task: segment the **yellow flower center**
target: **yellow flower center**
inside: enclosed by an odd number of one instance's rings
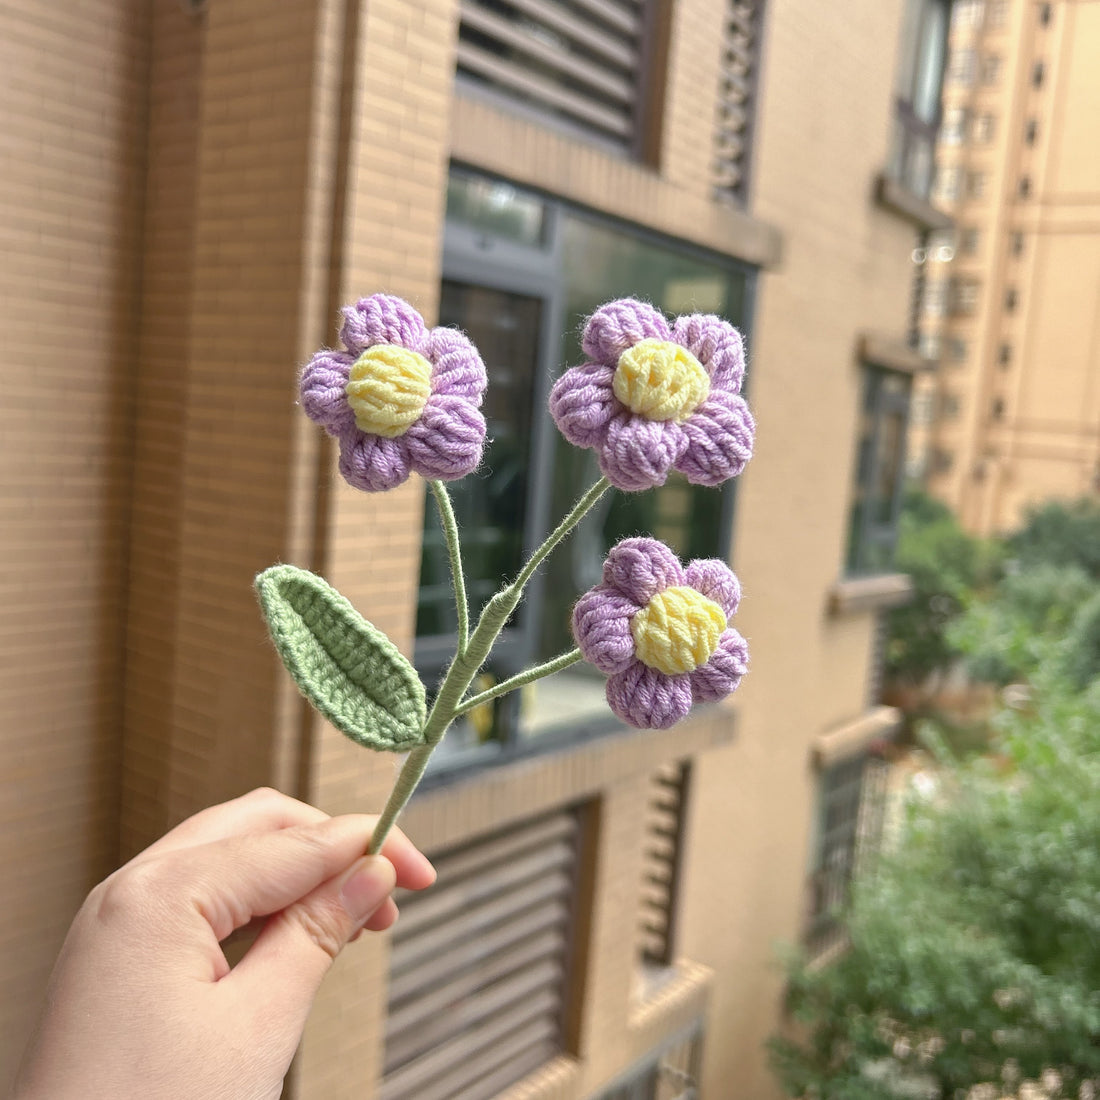
[[[631,625],[636,657],[648,666],[668,675],[675,675],[692,671],[707,662],[716,649],[723,631],[727,628],[727,618],[721,606],[689,586],[673,586],[655,595],[632,619]]]
[[[709,395],[710,381],[705,369],[692,353],[675,342],[652,339],[645,339],[627,349],[619,358],[613,378],[613,391],[616,397],[633,412],[654,421],[685,421]]]
[[[358,428],[364,432],[388,438],[400,437],[418,420],[431,393],[431,364],[420,354],[397,345],[376,345],[364,351],[351,367],[345,391]]]

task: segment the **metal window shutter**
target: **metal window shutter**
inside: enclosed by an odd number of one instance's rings
[[[401,915],[393,938],[383,1079],[378,1100],[488,1100],[560,1052],[568,954],[571,934],[580,837],[578,817],[571,809],[534,820],[432,858],[438,872],[437,884],[423,894],[400,894]]]
[[[759,63],[763,0],[728,0],[720,70],[717,115],[714,144],[714,197],[743,205],[747,198],[747,185],[752,123],[755,111],[754,100]]]
[[[628,148],[635,143],[639,130],[643,50],[649,0],[461,0],[457,68],[463,78],[509,100],[553,117],[600,138]]]
[[[638,954],[644,962],[663,966],[671,964],[675,952],[674,927],[681,856],[684,818],[690,766],[686,761],[663,766],[651,777],[644,821],[644,848],[638,934]]]

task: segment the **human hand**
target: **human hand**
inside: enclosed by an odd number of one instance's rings
[[[15,1100],[65,1100],[90,1097],[154,1100],[258,1100],[279,1097],[317,989],[340,949],[361,930],[385,930],[397,917],[392,888],[422,889],[435,881],[432,866],[399,831],[391,833],[379,857],[363,857],[375,818],[359,815],[335,817],[268,789],[207,809],[184,822],[97,886],[77,914],[51,977],[45,1013],[25,1055],[14,1093]],[[241,961],[231,969],[220,944],[234,931],[266,916],[262,930]]]

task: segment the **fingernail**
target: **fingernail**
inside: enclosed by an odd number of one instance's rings
[[[346,911],[356,924],[366,921],[378,908],[395,887],[396,875],[392,864],[384,857],[370,856],[359,860],[348,872],[340,888],[340,899]]]

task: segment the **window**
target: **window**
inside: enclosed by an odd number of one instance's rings
[[[966,189],[968,198],[980,198],[984,196],[986,192],[988,181],[988,174],[982,171],[976,171],[968,173],[966,181]]]
[[[928,389],[914,395],[912,403],[911,424],[917,427],[926,427],[934,421],[934,393]]]
[[[941,116],[940,100],[946,51],[948,8],[947,0],[907,0],[903,25],[889,174],[913,194],[925,200],[930,194],[933,172],[933,152]]]
[[[977,282],[967,279],[952,279],[949,291],[949,310],[952,316],[964,316],[972,314],[977,307],[979,288]]]
[[[819,771],[817,796],[816,829],[811,858],[807,946],[811,956],[819,956],[844,944],[844,930],[838,918],[848,902],[852,881],[880,844],[886,800],[888,770],[879,745],[873,746],[826,764]]]
[[[1038,88],[1042,86],[1045,78],[1045,67],[1044,62],[1040,60],[1035,62],[1032,72],[1032,83],[1033,87]]]
[[[1025,141],[1028,146],[1034,145],[1037,139],[1038,127],[1038,123],[1037,119],[1032,118],[1027,121],[1025,128]]]
[[[1018,293],[1015,287],[1011,287],[1006,290],[1004,301],[1004,307],[1007,312],[1012,312],[1016,309],[1018,302]]]
[[[967,359],[969,350],[967,341],[959,337],[951,337],[948,342],[949,351],[951,359],[957,362],[963,362]]]
[[[924,332],[920,334],[919,345],[919,351],[922,357],[929,360],[938,360],[941,353],[941,343],[939,334],[934,332]]]
[[[1007,21],[1008,7],[1008,0],[991,0],[988,13],[988,25],[992,28],[999,28],[1004,26]]]
[[[949,144],[960,144],[964,139],[968,115],[967,109],[960,107],[950,107],[945,110],[943,123],[940,133],[940,140]]]
[[[888,571],[892,563],[901,491],[911,378],[905,374],[868,365],[864,369],[863,398],[858,433],[854,492],[849,528],[846,569],[849,575],[870,574]]]
[[[994,85],[999,81],[1001,70],[1001,58],[996,55],[988,55],[983,58],[981,67],[982,83],[986,85]]]
[[[974,117],[971,127],[971,140],[976,144],[987,144],[993,140],[995,128],[995,119],[993,115],[986,113]]]
[[[942,263],[950,262],[954,257],[955,251],[954,244],[955,238],[954,229],[935,231],[929,234],[927,244],[927,259]]]
[[[640,913],[638,954],[641,961],[652,966],[667,967],[674,962],[676,947],[675,924],[681,866],[683,836],[691,766],[685,761],[665,766],[651,777],[645,814],[642,824],[645,839]]]
[[[928,280],[924,286],[924,313],[930,317],[939,317],[944,315],[946,308],[948,281],[944,279]]]
[[[977,70],[977,53],[971,48],[962,48],[952,52],[946,78],[948,82],[962,86],[970,87],[974,82]]]
[[[961,180],[963,175],[961,166],[956,165],[940,167],[937,173],[936,190],[938,197],[944,201],[953,201],[958,198]]]
[[[1030,177],[1026,176],[1022,176],[1018,182],[1018,194],[1020,198],[1025,199],[1029,197],[1031,193],[1031,184]]]
[[[724,22],[715,137],[715,168],[714,191],[717,198],[745,204],[747,192],[753,117],[755,112],[754,100],[762,37],[763,0],[726,0],[726,17]]]
[[[1003,398],[997,397],[992,401],[991,408],[991,415],[992,419],[998,421],[1004,419],[1005,409],[1005,402]]]
[[[512,825],[504,831],[432,857],[439,875],[434,888],[423,894],[398,892],[402,915],[392,938],[382,1084],[378,1095],[386,1100],[446,1100],[459,1095],[488,1100],[562,1051],[567,975],[585,838],[579,814],[569,809]]]
[[[470,0],[462,4],[457,51],[457,72],[465,89],[492,96],[510,108],[526,109],[583,134],[622,147],[637,150],[642,136],[645,96],[638,93],[646,67],[647,3],[643,0],[628,0],[611,4],[574,4],[553,0],[537,4],[521,0]]]
[[[999,347],[998,358],[1000,365],[1005,366],[1010,365],[1012,358],[1012,346],[1008,343],[1002,343]]]
[[[939,405],[939,415],[941,419],[948,420],[957,419],[960,414],[960,401],[957,395],[948,392],[944,392],[940,394]]]
[[[580,320],[605,300],[633,293],[672,313],[716,312],[742,327],[750,270],[726,259],[631,231],[494,180],[455,171],[449,189],[439,321],[465,329],[481,350],[491,379],[484,408],[492,441],[479,473],[452,486],[453,505],[461,528],[471,615],[475,615],[496,588],[509,578],[599,474],[594,454],[565,444],[544,409],[554,373],[582,360]],[[661,489],[639,494],[609,493],[530,583],[525,600],[507,626],[476,687],[480,690],[572,647],[568,615],[577,595],[599,581],[604,553],[619,537],[648,530],[686,557],[725,557],[732,520],[732,486],[705,490],[674,474]],[[621,727],[606,707],[603,678],[579,665],[469,712],[459,721],[433,757],[428,779],[498,761],[568,739],[611,732]],[[432,501],[425,507],[414,662],[427,683],[437,682],[453,653],[455,620],[445,540]]]
[[[983,5],[982,0],[957,0],[952,10],[952,25],[957,28],[966,28],[973,29],[981,26],[983,15]]]
[[[1039,4],[1038,19],[1040,26],[1047,27],[1051,24],[1053,10],[1051,3],[1043,3]]]
[[[1011,240],[1010,244],[1012,255],[1018,257],[1023,254],[1025,246],[1025,241],[1024,234],[1019,231],[1014,231],[1011,235]]]
[[[960,230],[959,241],[960,252],[965,255],[971,256],[976,254],[979,248],[980,236],[980,231],[974,227],[967,227]]]

